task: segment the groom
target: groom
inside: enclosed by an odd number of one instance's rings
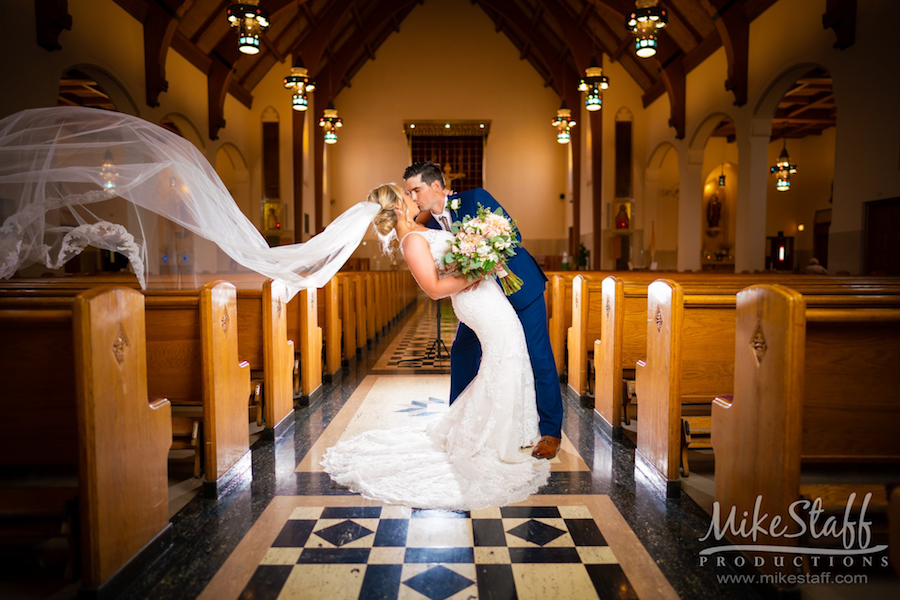
[[[508,297],[523,326],[534,376],[541,438],[532,451],[533,457],[550,459],[556,456],[561,440],[561,426],[563,411],[559,382],[549,337],[544,296],[546,277],[531,255],[521,245],[508,263],[509,270],[523,280],[522,288]],[[447,196],[440,166],[430,162],[419,162],[408,167],[404,174],[405,185],[421,211],[416,221],[433,229],[450,230],[451,223],[461,220],[466,214],[475,217],[479,204],[494,212],[500,205],[486,190],[479,188]],[[478,373],[481,356],[481,347],[476,335],[470,328],[460,322],[451,350],[451,383],[450,402],[452,403]]]

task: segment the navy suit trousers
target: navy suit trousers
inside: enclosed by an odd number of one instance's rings
[[[547,326],[547,315],[544,297],[540,295],[528,305],[516,311],[525,331],[526,342],[534,375],[538,414],[540,418],[540,434],[561,437],[561,430],[563,411],[559,381]],[[451,387],[450,400],[451,404],[476,376],[481,361],[481,347],[476,334],[467,326],[460,321],[451,350]]]

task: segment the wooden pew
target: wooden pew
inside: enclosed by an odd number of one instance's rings
[[[319,289],[317,299],[319,322],[323,324],[323,341],[325,348],[325,381],[334,382],[339,378],[342,371],[342,359],[343,355],[340,287],[338,277],[333,277],[323,288]]]
[[[647,341],[647,290],[650,283],[651,272],[612,275],[601,284],[600,315],[600,330],[610,332],[594,341],[595,389],[595,410],[611,428],[614,436],[621,436],[621,422],[629,423],[631,416],[625,391],[626,381],[633,380],[637,361],[645,358]],[[703,273],[672,273],[669,278],[685,286],[685,293],[691,295],[727,293],[733,295],[745,287],[758,283],[781,282],[802,287],[804,293],[845,295],[850,294],[863,294],[868,296],[900,293],[900,281],[896,278],[790,276],[773,274],[735,275],[714,275]],[[585,352],[579,348],[578,352],[585,364],[587,360]],[[596,287],[589,286],[588,293],[596,293]],[[592,305],[597,303],[592,297],[588,302]],[[581,337],[582,343],[588,343],[587,337]]]
[[[203,492],[206,497],[217,497],[233,478],[249,466],[248,408],[260,410],[258,399],[251,391],[249,363],[238,360],[237,333],[233,330],[237,318],[234,286],[228,282],[211,281],[198,290],[149,290],[144,292],[146,315],[147,375],[150,397],[168,397],[173,407],[173,449],[191,449],[195,451],[194,477],[203,478]],[[98,278],[32,280],[28,285],[0,286],[0,298],[54,297],[63,298],[91,288]],[[136,280],[120,277],[122,282],[136,285]]]
[[[148,390],[151,397],[168,397],[173,406],[173,429],[189,432],[194,424],[201,424],[202,461],[203,491],[205,497],[216,498],[235,477],[249,468],[249,407],[251,403],[250,363],[239,360],[239,342],[237,304],[237,292],[231,283],[219,281],[205,284],[200,290],[154,290],[144,292],[146,305]]]
[[[301,330],[300,352],[301,356],[301,401],[307,404],[321,395],[322,391],[322,343],[323,335],[322,328],[318,326],[317,289],[302,290],[296,295],[299,299]]]
[[[571,272],[545,273],[548,277],[547,289],[545,295],[548,317],[548,328],[557,370],[562,381],[566,373],[567,333],[572,321],[572,287],[571,282],[578,273],[573,271]]]
[[[367,288],[364,274],[360,273],[356,273],[353,277],[355,290],[357,330],[357,335],[358,355],[363,350],[370,347],[370,338],[368,330],[369,317],[367,311],[369,305],[367,302]]]
[[[19,533],[33,517],[51,516],[63,520],[65,501],[77,498],[77,517],[80,542],[76,550],[84,590],[87,594],[116,596],[131,583],[135,575],[172,547],[172,528],[168,521],[167,454],[172,440],[170,403],[166,400],[147,401],[144,298],[138,291],[103,287],[83,292],[76,297],[5,299],[0,303],[0,329],[5,344],[0,345],[0,374],[4,383],[4,418],[0,425],[5,447],[0,456],[5,482],[0,488],[0,509],[5,521],[11,517]],[[60,471],[72,474],[71,484],[60,483]]]
[[[710,404],[718,394],[732,394],[733,379],[736,294],[726,286],[700,287],[695,282],[692,295],[684,291],[692,289],[669,280],[658,280],[650,284],[648,291],[646,358],[637,362],[636,388],[640,409],[637,437],[637,458],[644,459],[641,464],[650,465],[650,476],[661,476],[671,496],[679,492],[679,466],[688,474],[687,447],[710,448]],[[900,307],[900,294],[888,295],[847,294],[853,288],[805,283],[800,289],[810,293],[806,296],[809,306],[836,308],[860,306],[885,308]]]
[[[900,372],[896,367],[896,358],[900,353],[900,311],[896,308],[811,308],[802,295],[784,286],[754,286],[738,294],[733,398],[716,397],[712,409],[712,442],[716,453],[715,476],[715,499],[726,513],[734,506],[738,515],[760,503],[760,514],[779,515],[788,526],[792,524],[787,508],[800,497],[820,498],[842,511],[852,491],[861,495],[871,490],[881,495],[872,498],[869,515],[884,506],[884,485],[867,486],[860,476],[861,485],[806,486],[801,483],[802,471],[812,464],[837,463],[845,473],[855,465],[900,465],[900,402]],[[796,543],[782,536],[756,543],[787,544]]]
[[[267,279],[261,289],[238,290],[238,339],[239,357],[250,362],[251,366],[263,364],[263,414],[265,423],[264,438],[273,439],[290,425],[294,406],[292,379],[294,363],[293,342],[287,338],[287,290],[283,283]]]
[[[572,324],[568,333],[567,342],[569,360],[567,372],[569,393],[577,398],[586,399],[591,391],[588,384],[589,380],[592,344],[588,342],[601,338],[601,280],[586,274],[579,274],[572,281],[571,303],[572,309]]]
[[[646,320],[646,357],[637,362],[635,386],[640,403],[637,440],[636,465],[640,459],[650,466],[650,478],[662,478],[666,485],[667,496],[677,496],[680,492],[679,466],[684,466],[686,476],[689,470],[684,459],[689,441],[683,438],[684,432],[690,433],[690,424],[694,425],[695,435],[709,428],[709,408],[715,395],[731,393],[733,378],[734,317],[735,296],[727,290],[720,294],[713,287],[708,294],[686,296],[681,285],[665,278],[649,284]],[[694,408],[693,416],[684,417],[686,409]],[[708,443],[698,442],[695,447],[709,447]]]
[[[375,342],[379,334],[378,317],[379,310],[377,300],[375,278],[372,272],[368,271],[361,273],[364,289],[364,298],[366,306],[366,330],[367,340],[371,343]]]
[[[342,366],[348,366],[355,360],[359,346],[357,342],[357,334],[356,291],[356,285],[352,276],[345,273],[338,273],[336,277],[339,287],[342,332],[343,357]]]

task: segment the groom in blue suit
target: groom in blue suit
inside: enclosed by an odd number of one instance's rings
[[[521,245],[508,263],[510,271],[521,278],[523,283],[520,289],[508,297],[523,326],[534,376],[541,439],[534,447],[532,455],[537,458],[553,458],[557,453],[561,440],[561,426],[563,411],[559,381],[549,337],[544,292],[547,278],[532,256]],[[420,162],[408,167],[404,174],[406,187],[421,211],[416,221],[430,228],[450,230],[450,225],[467,215],[476,216],[479,204],[492,211],[502,207],[486,190],[479,188],[447,196],[440,166],[431,162]],[[452,403],[478,373],[481,357],[481,347],[475,332],[460,322],[451,350],[451,385],[450,402]]]

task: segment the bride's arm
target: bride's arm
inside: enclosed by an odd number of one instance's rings
[[[404,254],[410,270],[419,285],[428,296],[435,300],[446,297],[467,288],[474,283],[469,281],[463,276],[448,277],[443,279],[438,278],[437,272],[428,242],[421,235],[406,235],[403,240]]]

